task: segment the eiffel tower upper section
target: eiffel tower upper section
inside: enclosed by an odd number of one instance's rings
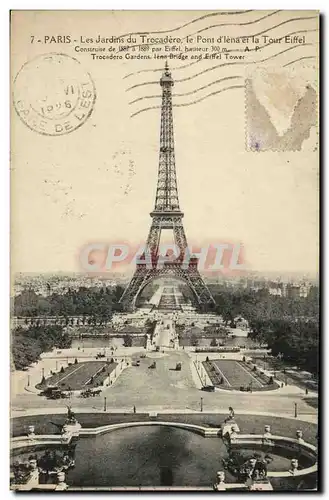
[[[203,306],[215,302],[210,292],[203,280],[197,268],[198,260],[195,256],[189,256],[187,241],[182,221],[184,215],[179,206],[175,161],[172,103],[172,94],[173,80],[167,64],[160,80],[162,93],[159,164],[155,206],[151,214],[152,221],[146,244],[146,250],[141,257],[141,262],[137,262],[135,272],[120,300],[124,307],[134,307],[137,297],[144,287],[154,279],[165,277],[175,278],[185,282],[192,291],[199,306]],[[176,247],[179,255],[164,261],[159,257],[163,257],[159,248],[162,229],[172,230]],[[184,260],[185,254],[189,257],[186,267]],[[151,259],[145,259],[146,253]],[[164,262],[162,266],[158,263]]]
[[[172,89],[174,82],[168,67],[168,63],[166,62],[165,70],[160,80],[160,84],[162,88],[161,122],[160,131],[160,146],[159,159],[158,178],[155,205],[154,210],[150,216],[156,216],[165,213],[172,212],[178,215],[183,216],[179,206],[175,161],[174,134],[172,107]]]

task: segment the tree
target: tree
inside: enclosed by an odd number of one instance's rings
[[[66,332],[65,334],[61,326],[48,325],[32,326],[25,330],[19,327],[12,331],[12,354],[15,367],[18,370],[24,369],[33,363],[39,360],[41,353],[49,351],[55,347],[60,348],[66,348],[71,346],[71,340]]]
[[[123,339],[123,343],[124,347],[131,347],[132,345],[132,336],[127,334],[125,335],[124,335]]]
[[[192,334],[191,337],[191,345],[194,346],[198,346],[198,342],[199,344],[197,336],[194,334]]]

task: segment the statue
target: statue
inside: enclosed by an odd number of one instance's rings
[[[266,478],[267,474],[267,464],[266,460],[257,455],[251,456],[247,458],[238,452],[231,452],[228,460],[223,460],[224,468],[228,470],[239,481],[244,482],[249,481],[248,485],[251,485],[253,481]]]
[[[227,422],[234,420],[235,416],[235,413],[233,408],[231,407],[229,407],[229,414],[227,418],[226,418],[224,422],[226,423]]]
[[[67,416],[66,423],[73,424],[77,422],[74,412],[72,411],[70,406],[67,405],[68,410],[67,412]]]

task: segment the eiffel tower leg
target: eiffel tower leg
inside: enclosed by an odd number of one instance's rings
[[[129,284],[125,290],[120,300],[120,302],[125,309],[129,309],[133,310],[135,307],[135,303],[138,296],[148,283],[159,277],[163,276],[162,269],[158,269],[154,267],[148,270],[145,266],[140,266],[142,267],[137,268]]]
[[[198,270],[195,270],[193,274],[193,281],[192,279],[193,286],[195,290],[199,297],[199,302],[200,306],[213,305],[215,305],[215,301],[200,274]]]
[[[173,228],[174,238],[176,246],[180,249],[181,253],[182,254],[186,254],[185,253],[187,246],[187,241],[182,221],[181,219],[177,221],[174,220]]]
[[[150,251],[152,255],[157,255],[159,245],[160,241],[161,229],[160,224],[153,220],[151,226],[147,240],[147,244],[146,244],[148,251]]]
[[[144,282],[148,273],[144,268],[137,268],[131,280],[120,299],[120,302],[125,309],[134,309],[135,301],[139,291],[143,285]]]
[[[129,284],[125,290],[120,300],[120,302],[126,310],[128,308],[134,309],[135,301],[141,289],[146,281],[150,279],[150,275],[152,274],[152,270],[148,270],[145,266],[137,267],[134,274]],[[153,220],[151,225],[146,244],[147,252],[150,252],[153,256],[157,255],[160,240],[161,230],[160,224]]]
[[[213,304],[216,304],[209,290],[201,276],[197,268],[191,266],[187,269],[180,269],[179,273],[182,279],[185,281],[196,297],[198,305],[202,307]]]

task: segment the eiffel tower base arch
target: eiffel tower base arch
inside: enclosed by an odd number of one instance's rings
[[[195,301],[195,305],[198,309],[203,310],[208,309],[210,305],[214,305],[214,300],[210,292],[204,282],[196,266],[192,264],[185,269],[181,263],[165,263],[162,268],[153,267],[147,270],[146,266],[137,266],[136,270],[120,301],[124,310],[135,311],[137,299],[147,285],[156,279],[163,278],[174,278],[186,284],[193,294]]]

